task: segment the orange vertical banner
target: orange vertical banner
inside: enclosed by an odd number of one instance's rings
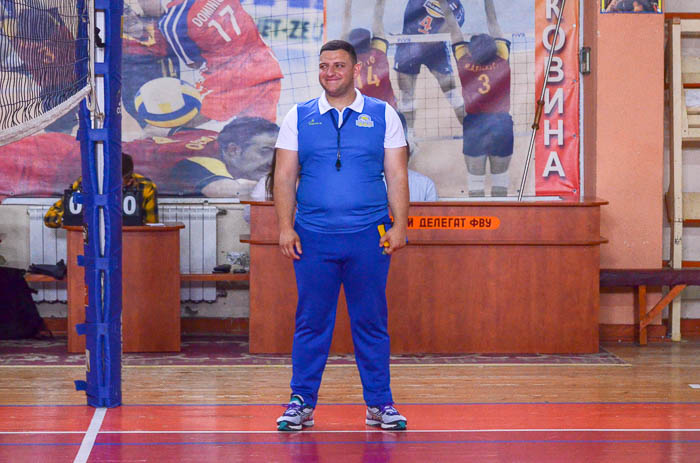
[[[561,0],[535,0],[535,26],[536,98],[540,97],[550,50],[554,45],[554,52],[549,74],[549,80],[544,97],[544,105],[538,131],[535,140],[535,187],[537,196],[557,195],[578,197],[580,193],[579,132],[579,69],[578,60],[579,38],[579,0],[567,0],[563,13],[557,43],[553,45],[557,21],[561,11]]]

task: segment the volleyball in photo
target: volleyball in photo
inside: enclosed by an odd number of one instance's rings
[[[150,125],[158,127],[171,128],[182,126],[188,123],[199,113],[202,103],[202,99],[198,90],[188,83],[179,79],[168,77],[164,77],[147,81],[138,91],[134,100],[139,118]]]

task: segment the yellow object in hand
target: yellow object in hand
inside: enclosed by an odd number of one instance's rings
[[[385,225],[383,224],[381,224],[377,226],[380,237],[384,236],[386,233]],[[384,248],[388,248],[390,245],[388,241],[385,241],[383,244]],[[386,254],[386,250],[383,250],[383,254]]]

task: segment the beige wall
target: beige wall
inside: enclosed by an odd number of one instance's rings
[[[585,44],[593,49],[592,73],[584,78],[585,102],[586,192],[610,201],[602,210],[601,234],[610,241],[601,247],[601,268],[631,268],[660,267],[662,258],[663,197],[664,107],[663,79],[664,71],[664,20],[662,15],[599,14],[597,2],[586,2]],[[632,293],[623,294],[601,294],[601,323],[630,323],[632,319]]]
[[[700,12],[700,2],[697,0],[665,0],[665,11],[670,12]]]
[[[0,249],[0,253],[7,261],[7,266],[26,267],[29,262],[29,242],[28,238],[29,222],[29,217],[26,211],[26,206],[14,205],[1,205],[0,210]]]

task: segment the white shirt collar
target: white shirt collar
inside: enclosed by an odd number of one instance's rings
[[[362,112],[364,105],[364,98],[360,91],[355,88],[356,95],[355,100],[347,107],[358,113]],[[325,90],[320,97],[318,101],[318,106],[320,114],[324,114],[330,110],[335,108],[332,107],[327,100]],[[342,111],[338,111],[342,115]]]

